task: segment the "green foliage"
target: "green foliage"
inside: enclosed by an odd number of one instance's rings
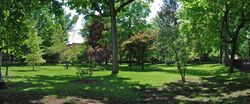
[[[124,51],[127,57],[131,60],[131,58],[136,60],[138,64],[142,65],[142,69],[143,69],[144,61],[146,61],[147,57],[148,57],[149,51],[152,47],[153,41],[155,40],[155,36],[154,35],[150,35],[144,32],[140,32],[135,35],[131,37],[126,41],[122,44],[123,51]]]
[[[87,44],[88,48],[87,49],[87,54],[89,63],[96,62],[100,64],[102,64],[104,61],[108,61],[110,58],[111,53],[109,48],[105,42],[102,41],[104,40],[103,37],[104,28],[104,23],[102,23],[102,19],[97,17],[97,19],[94,19],[90,24],[90,26],[88,26]],[[105,36],[104,38],[106,38]]]
[[[136,0],[129,5],[117,15],[117,18],[119,18],[117,21],[118,29],[118,33],[122,35],[119,35],[119,39],[120,45],[129,38],[133,35],[141,31],[145,31],[150,25],[146,20],[150,13],[150,5],[152,1],[153,0]],[[153,30],[152,27],[151,30]]]
[[[167,55],[164,55],[167,57],[172,60],[173,59],[176,64],[177,68],[179,71],[182,78],[182,81],[185,82],[185,75],[186,67],[186,63],[189,57],[189,47],[187,40],[184,35],[180,34],[179,29],[178,31],[179,27],[178,19],[176,16],[177,7],[178,5],[176,0],[169,0],[171,1],[165,0],[163,6],[158,14],[158,19],[157,17],[156,22],[158,25],[159,29],[159,33],[157,39],[157,44],[156,42],[159,51],[165,50]]]
[[[180,3],[184,3],[183,4],[180,10],[178,11],[177,16],[179,17],[180,25],[180,30],[181,34],[186,35],[187,38],[190,43],[193,47],[190,51],[192,52],[191,56],[189,57],[194,58],[199,58],[202,54],[207,53],[209,53],[211,50],[215,52],[220,50],[222,41],[220,38],[220,27],[221,29],[220,22],[220,16],[215,16],[218,14],[216,13],[211,12],[212,11],[219,8],[213,6],[217,6],[219,4],[215,3],[214,5],[206,2],[210,2],[212,1],[204,0],[199,0],[196,2],[189,2],[184,0],[180,0]],[[207,12],[209,12],[211,13],[207,13]]]
[[[77,67],[77,72],[76,73],[78,78],[82,80],[84,80],[88,79],[93,75],[93,71],[92,70],[94,69],[82,67]]]
[[[246,103],[250,100],[249,96],[245,96],[249,91],[249,74],[244,74],[236,73],[229,76],[227,74],[224,66],[217,64],[203,64],[189,65],[188,68],[187,77],[192,81],[182,84],[178,82],[179,77],[178,72],[173,66],[167,66],[163,65],[149,65],[145,66],[146,70],[138,72],[138,67],[133,67],[131,68],[125,65],[121,65],[121,69],[123,72],[118,75],[110,75],[109,70],[101,71],[96,71],[90,79],[95,83],[89,83],[86,81],[74,81],[77,79],[74,76],[77,70],[63,70],[63,66],[59,65],[51,66],[38,66],[39,70],[37,72],[24,70],[27,67],[13,66],[11,72],[17,78],[11,78],[7,79],[11,82],[11,85],[16,87],[1,90],[0,97],[0,101],[5,101],[9,103],[13,103],[18,102],[24,104],[29,103],[31,98],[40,101],[40,97],[45,97],[51,99],[46,101],[56,101],[60,100],[60,102],[75,101],[75,103],[84,102],[88,96],[92,99],[103,101],[103,98],[107,98],[106,102],[115,103],[125,103],[129,102],[134,103],[141,103],[142,100],[145,103],[153,103],[155,102],[164,103],[168,102],[173,103],[194,103],[194,99],[196,103],[213,103],[215,98],[218,99],[214,103]],[[155,96],[166,98],[159,101],[159,99],[153,99],[149,101],[145,101],[145,98],[151,98]],[[68,97],[69,93],[72,96],[78,96],[79,98],[74,98]],[[32,91],[20,92],[20,89],[30,90]],[[23,95],[17,99],[17,95]],[[135,91],[140,91],[139,93],[135,93]],[[163,89],[159,91],[159,87]],[[220,92],[216,90],[220,88]],[[42,85],[43,90],[40,89]],[[156,91],[158,93],[151,93]],[[91,95],[94,93],[95,96]]]
[[[44,0],[35,0],[31,2],[27,0],[22,1],[14,0],[1,0],[0,7],[0,23],[1,21],[0,28],[0,35],[1,33],[0,40],[1,38],[0,44],[2,48],[3,46],[5,50],[11,50],[11,51],[16,53],[20,52],[20,48],[24,45],[24,41],[28,38],[27,33],[28,32],[23,30],[29,30],[28,26],[29,22],[27,24],[27,21],[35,19],[32,17],[37,16],[35,12],[40,15],[40,14],[44,14],[38,11],[42,11],[45,9],[51,13],[56,14],[56,15],[63,11],[60,3],[58,1]]]
[[[77,61],[78,57],[81,53],[83,49],[81,46],[82,45],[74,44],[69,44],[65,47],[63,47],[63,51],[61,51],[60,56],[60,58],[61,62],[65,64],[66,65],[66,69],[68,69],[70,64],[71,64]]]
[[[36,65],[40,64],[45,62],[45,61],[41,56],[41,54],[40,54],[36,52],[37,53],[31,53],[25,56],[25,62],[29,63],[27,64],[33,67]]]
[[[27,41],[27,45],[30,51],[25,57],[26,60],[25,60],[28,64],[29,65],[33,67],[33,71],[34,70],[34,66],[45,62],[45,61],[42,57],[42,52],[40,48],[40,46],[42,42],[41,36],[40,38],[37,34],[37,30],[33,28],[33,29],[30,30],[29,36]]]
[[[237,48],[246,42],[241,42],[242,40],[247,41],[241,38],[247,38],[245,33],[250,24],[249,16],[250,12],[250,1],[246,0],[245,1],[229,0],[197,0],[193,1],[187,0],[180,0],[181,8],[179,14],[178,12],[178,16],[181,22],[180,29],[183,34],[186,34],[191,43],[195,46],[194,51],[199,54],[204,53],[209,53],[209,51],[220,51],[220,58],[224,54],[225,58],[224,58],[227,65],[228,53],[230,53],[231,59],[230,68],[230,72],[233,72],[233,68],[235,60],[236,53],[240,54],[239,48]],[[230,49],[228,48],[228,44],[230,45]]]
[[[57,28],[53,33],[50,40],[49,40],[52,44],[49,48],[48,46],[49,50],[48,48],[48,54],[57,54],[55,53],[61,54],[59,53],[63,52],[65,46],[66,48],[67,43],[66,45],[65,36],[67,34],[64,34],[63,30],[59,29],[59,26],[57,26]]]
[[[67,4],[72,8],[74,8],[80,13],[82,13],[87,16],[84,17],[86,17],[90,16],[90,17],[98,15],[102,17],[110,17],[111,21],[111,25],[112,43],[112,65],[113,63],[112,72],[113,74],[117,74],[119,73],[118,66],[119,62],[118,64],[118,44],[117,39],[118,41],[117,28],[117,14],[124,10],[126,6],[127,6],[136,0],[125,0],[127,1],[121,0],[107,0],[91,1],[85,0],[81,1],[77,0],[69,0]],[[153,0],[149,0],[147,1],[151,1]]]
[[[249,51],[250,43],[250,32],[248,31],[247,30],[245,34],[247,34],[246,37],[239,37],[239,40],[237,46],[238,44],[237,48],[238,46],[238,50],[237,54],[240,59],[249,59],[250,58],[249,54],[250,50]]]

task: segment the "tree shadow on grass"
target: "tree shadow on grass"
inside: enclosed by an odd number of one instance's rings
[[[41,70],[37,70],[27,69],[23,69],[21,70],[11,70],[14,72],[39,72]]]
[[[160,65],[154,66],[156,65],[146,64],[145,63],[144,69],[141,69],[141,67],[136,65],[134,65],[130,67],[126,65],[123,65],[119,67],[122,71],[138,72],[155,72],[153,71],[158,72],[163,72],[167,71],[163,69],[162,68],[158,66]],[[167,66],[168,65],[164,66],[167,67]]]
[[[31,101],[36,101],[40,100],[49,95],[56,95],[58,99],[59,98],[64,98],[68,96],[71,96],[84,99],[93,99],[106,103],[127,103],[136,102],[141,100],[139,94],[132,91],[135,89],[145,89],[149,87],[150,87],[150,85],[144,84],[139,84],[135,82],[128,82],[129,78],[124,78],[113,75],[101,76],[94,77],[91,79],[96,80],[97,80],[97,82],[93,84],[74,83],[74,80],[76,80],[76,76],[64,76],[66,75],[58,76],[36,75],[38,76],[28,77],[24,77],[20,78],[25,80],[22,82],[9,82],[8,85],[8,89],[0,91],[0,103],[7,102],[15,104],[17,103],[20,104],[28,104],[33,102]]]
[[[177,82],[173,82],[164,84],[163,87],[155,88],[149,85],[145,84],[140,84],[136,82],[129,82],[130,78],[125,78],[114,75],[99,76],[95,76],[90,79],[98,81],[92,84],[74,83],[76,77],[71,75],[51,76],[46,75],[26,76],[15,77],[15,80],[20,80],[23,82],[8,82],[9,89],[4,90],[0,91],[0,104],[6,101],[12,104],[28,104],[42,99],[47,96],[55,95],[59,99],[64,99],[69,96],[71,96],[83,99],[92,99],[100,101],[106,103],[110,103],[114,104],[121,103],[178,103],[182,102],[189,103],[246,103],[250,102],[250,79],[249,74],[242,74],[237,73],[230,75],[224,74],[220,74],[224,71],[216,72],[223,69],[217,70],[210,75],[214,75],[211,77],[203,77],[208,75],[207,72],[194,72],[198,69],[189,69],[194,73],[187,72],[187,73],[198,76],[200,75],[202,82],[188,82],[184,84]],[[165,72],[170,71],[169,73],[178,73],[178,70],[166,70],[160,69]]]
[[[249,75],[241,74],[235,73],[237,74],[229,75],[218,75],[211,77],[204,77],[202,78],[203,82],[188,82],[184,84],[176,82],[173,82],[165,84],[162,88],[158,89],[154,88],[150,89],[147,89],[143,91],[140,91],[144,97],[145,102],[149,103],[164,102],[178,103],[182,102],[189,103],[233,103],[246,104],[250,102],[250,77]]]
[[[207,76],[211,76],[223,73],[225,72],[224,69],[225,68],[219,68],[215,70],[207,70],[200,68],[201,69],[188,68],[186,71],[186,75],[199,76],[200,77]],[[179,71],[175,68],[172,69],[164,70],[161,71],[164,72],[174,74],[179,74]]]
[[[20,103],[24,104],[31,103],[31,101],[34,101],[42,99],[46,96],[51,95],[55,95],[59,98],[64,98],[68,96],[73,96],[78,98],[87,99],[93,99],[98,100],[105,103],[179,103],[181,102],[190,103],[248,103],[250,100],[250,79],[249,75],[241,74],[236,73],[232,75],[218,75],[211,77],[203,77],[201,82],[188,82],[184,84],[177,82],[166,83],[163,87],[158,88],[154,88],[149,85],[140,84],[133,82],[126,82],[130,80],[129,78],[124,78],[112,75],[93,77],[92,80],[97,80],[97,83],[92,84],[72,83],[77,79],[73,76],[53,76],[39,75],[32,77],[24,77],[25,81],[16,83],[10,83],[8,89],[4,91],[0,91],[0,101],[7,101],[11,103]]]
[[[133,66],[129,67],[126,65],[120,66],[120,68],[122,71],[133,72],[164,72],[174,74],[179,74],[179,72],[176,67],[175,68],[173,64],[171,65],[160,64],[156,65],[147,64],[146,63],[144,71],[143,69],[142,71],[139,66]],[[218,74],[224,73],[225,72],[225,68],[223,67],[220,66],[222,65],[214,64],[209,65],[205,68],[210,67],[208,68],[213,68],[216,70],[208,70],[204,69],[203,65],[201,64],[196,64],[192,65],[188,65],[188,70],[187,68],[186,73],[187,75],[198,76],[212,76]],[[167,69],[164,69],[164,67],[167,67]],[[194,67],[198,67],[199,68],[194,68]]]

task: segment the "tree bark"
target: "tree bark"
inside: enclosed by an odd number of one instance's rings
[[[10,61],[8,62],[13,63],[14,61],[14,57],[13,52],[10,52]]]
[[[6,59],[7,57],[6,64],[6,71],[5,76],[8,76],[9,64],[9,59],[10,61],[9,54],[8,50],[7,49],[6,56],[7,56]]]
[[[144,70],[144,60],[142,58],[141,63],[141,69]]]
[[[185,77],[185,76],[180,77],[182,78],[182,82],[185,83],[186,82]]]
[[[1,68],[2,60],[2,48],[0,48],[0,90],[7,88],[6,87],[4,80],[2,78]]]
[[[230,65],[229,56],[230,52],[229,54],[229,43],[224,42],[224,62],[225,66],[229,66]]]
[[[32,70],[35,71],[35,65],[33,61],[32,66]]]
[[[0,81],[2,81],[2,75],[1,71],[2,65],[2,48],[0,48]]]
[[[108,58],[106,58],[105,61],[105,66],[108,66]]]
[[[182,68],[181,63],[177,62],[177,68],[179,71],[181,78],[182,82],[185,83],[186,82],[185,77],[185,70],[184,68],[182,73],[182,69],[180,68]]]
[[[69,63],[65,63],[66,64],[66,68],[68,71],[69,67]]]
[[[185,71],[182,72],[181,67],[182,67],[180,61],[179,63],[179,59],[177,51],[175,51],[175,57],[177,65],[177,68],[180,74],[182,82],[185,83],[186,82],[185,77]]]
[[[132,65],[132,61],[131,57],[129,57],[128,62],[129,63],[128,66],[131,67]]]
[[[224,62],[225,66],[229,66],[230,65],[229,58],[229,53],[230,55],[229,50],[229,44],[231,44],[231,42],[229,38],[230,38],[230,33],[228,28],[228,24],[229,10],[230,10],[228,6],[229,5],[226,5],[223,18],[222,17],[221,32],[221,36],[220,36],[222,39],[224,44],[223,48],[224,46]]]
[[[119,73],[118,66],[118,55],[117,40],[117,33],[116,18],[116,13],[115,4],[114,0],[109,0],[110,9],[111,15],[111,25],[112,41],[112,74],[117,74]]]
[[[220,50],[219,63],[222,64],[223,64],[223,52],[224,54],[223,49],[223,42],[221,38],[220,46]]]
[[[236,40],[238,39],[234,39],[232,45],[231,59],[230,70],[229,69],[230,73],[233,73],[234,72],[233,68],[234,70],[235,62],[235,57],[237,45],[237,41]]]
[[[249,47],[248,52],[249,56],[248,54],[249,61],[250,63],[250,39],[248,39],[248,45]]]

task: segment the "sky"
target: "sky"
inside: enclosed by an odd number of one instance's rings
[[[83,22],[83,17],[84,16],[80,15],[78,20],[76,24],[75,25],[73,30],[69,32],[69,44],[76,43],[82,43],[84,40],[79,33],[80,31],[81,28],[82,30]],[[148,18],[147,17],[147,21],[153,20],[152,19],[157,15],[157,11],[159,11],[162,4],[163,4],[162,0],[154,0],[154,1],[151,5],[151,9],[150,7],[151,12]],[[68,13],[72,13],[70,14],[75,15],[77,14],[75,10],[70,10],[68,7],[64,7],[65,12]]]

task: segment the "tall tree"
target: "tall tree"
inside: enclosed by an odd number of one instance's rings
[[[124,56],[126,56],[124,52],[122,52],[122,49],[121,44],[125,41],[127,40],[132,36],[142,31],[146,31],[148,27],[150,27],[151,24],[146,21],[148,20],[146,20],[149,15],[150,11],[150,2],[152,1],[142,0],[136,0],[128,6],[121,12],[117,15],[117,24],[118,30],[117,30],[119,34],[118,38],[119,54],[119,61],[120,59],[123,63],[124,61],[122,60],[131,60],[127,57]],[[152,28],[149,30],[153,30]]]
[[[119,41],[121,42],[128,39],[129,38],[134,34],[135,34],[141,31],[145,31],[146,28],[150,26],[149,25],[146,20],[149,15],[150,11],[150,5],[151,1],[148,1],[136,0],[130,5],[126,7],[126,9],[122,11],[122,12],[117,15],[117,18],[120,18],[117,20],[118,30],[119,34],[123,34],[118,38],[120,38]]]
[[[40,36],[38,36],[38,32],[34,27],[36,23],[37,22],[30,22],[30,27],[31,29],[29,31],[27,42],[26,42],[29,49],[29,53],[25,56],[25,59],[28,64],[28,65],[32,66],[32,69],[35,70],[35,65],[40,64],[45,62],[45,61],[42,57],[42,51],[40,47],[42,43],[42,40]]]
[[[167,54],[169,54],[169,57],[174,59],[175,64],[176,62],[177,69],[179,72],[181,76],[182,81],[185,82],[186,68],[186,62],[189,56],[188,43],[184,35],[180,34],[179,29],[178,31],[179,27],[178,19],[176,15],[178,5],[176,0],[163,0],[164,3],[162,7],[160,12],[158,14],[158,18],[156,19],[157,25],[159,28],[159,33],[157,38],[157,42],[160,47],[159,46],[160,49],[163,48],[166,50],[167,50]]]
[[[28,36],[27,37],[27,32],[23,30],[28,30],[27,25],[29,24],[25,23],[28,17],[32,16],[31,15],[31,13],[44,7],[50,8],[51,12],[55,14],[60,14],[62,10],[61,5],[57,0],[0,0],[0,48],[8,54],[11,53],[22,53],[19,51],[23,51],[20,49],[23,47],[24,43]],[[8,66],[7,64],[6,71],[6,75],[8,75]],[[0,84],[0,88],[4,88],[3,84]],[[0,57],[0,64],[2,64],[2,60]],[[8,63],[10,58],[8,58],[7,63]],[[3,79],[0,75],[0,79]],[[2,57],[2,52],[1,55]]]
[[[27,17],[31,17],[33,12],[40,9],[45,7],[50,9],[52,13],[56,14],[60,14],[62,10],[61,5],[58,1],[54,0],[31,0],[33,1],[26,0],[22,1],[16,0],[1,0],[0,7],[0,22],[1,20],[0,28],[1,40],[0,45],[8,56],[9,56],[10,53],[16,52],[20,52],[25,40],[27,39],[27,32],[23,30],[27,30],[27,23],[25,23],[27,19],[31,19]],[[6,75],[8,75],[8,66],[7,64],[6,67]],[[10,58],[8,58],[7,63],[8,64]]]
[[[195,31],[198,33],[194,35],[197,36],[202,36],[202,34],[205,30],[206,37],[209,37],[208,41],[215,38],[219,37],[222,42],[226,43],[225,48],[229,44],[231,49],[231,53],[230,66],[230,72],[233,72],[233,70],[235,59],[236,52],[238,51],[238,43],[239,37],[246,37],[241,33],[246,30],[247,27],[249,27],[250,21],[249,17],[250,9],[250,1],[225,0],[219,0],[221,1],[213,0],[200,0],[194,1],[184,0],[180,0],[182,7],[180,14],[180,17],[183,22],[182,23],[183,26],[191,27],[195,27],[196,29],[201,25],[205,27],[200,31]],[[209,32],[210,30],[215,31],[217,31],[217,36],[215,36]],[[196,20],[199,20],[195,22],[192,22],[196,19]],[[191,29],[187,31],[193,31],[193,29]],[[194,23],[200,23],[198,24],[192,24]],[[223,51],[227,52],[229,51],[225,50]]]
[[[10,51],[17,50],[23,44],[25,36],[25,32],[23,30],[25,26],[24,20],[25,18],[25,13],[21,11],[23,8],[21,4],[16,3],[12,3],[12,1],[4,1],[0,4],[5,4],[0,7],[1,13],[2,15],[3,13],[3,17],[1,20],[1,25],[0,27],[2,28],[0,32],[1,32],[2,39],[0,43],[1,47],[2,47],[7,59],[6,60],[6,74],[4,75],[8,76],[9,62],[10,56],[9,58]],[[20,7],[18,8],[15,7]]]
[[[119,73],[118,66],[118,57],[117,32],[117,24],[116,22],[117,18],[117,14],[128,5],[134,1],[136,0],[125,0],[127,1],[121,0],[98,0],[100,1],[92,0],[81,0],[83,1],[75,0],[69,0],[68,3],[69,4],[71,8],[75,8],[80,13],[88,14],[88,16],[93,15],[94,15],[97,13],[102,16],[105,17],[110,17],[111,19],[111,24],[112,42],[112,74],[117,74]]]

